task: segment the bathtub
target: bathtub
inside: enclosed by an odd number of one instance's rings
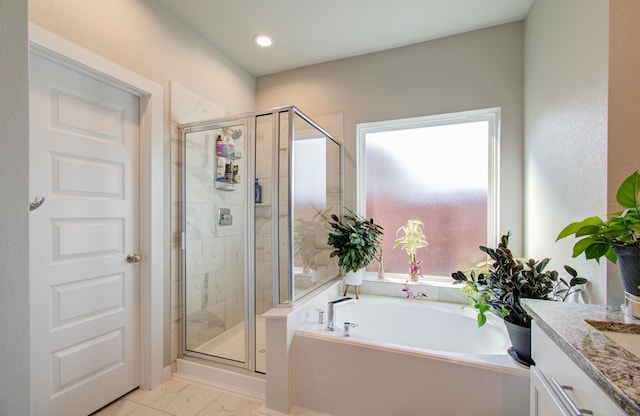
[[[501,319],[491,316],[487,325],[477,328],[475,310],[458,304],[375,296],[363,296],[357,302],[337,306],[335,331],[328,331],[325,324],[309,323],[301,326],[294,335],[295,355],[295,400],[297,405],[334,416],[449,415],[484,414],[514,416],[529,414],[529,371],[515,363],[506,353],[510,343]],[[344,337],[343,322],[348,322],[358,325],[349,330],[349,337]]]

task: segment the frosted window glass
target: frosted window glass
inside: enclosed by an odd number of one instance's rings
[[[385,230],[383,245],[385,272],[408,274],[408,255],[399,247],[393,248],[397,229],[411,218],[424,222],[424,230],[429,246],[417,250],[417,256],[422,262],[424,275],[449,276],[454,271],[466,268],[483,260],[484,257],[477,247],[487,244],[487,211],[489,171],[489,123],[485,121],[472,122],[392,131],[371,133],[366,134],[365,169],[366,214],[380,222]],[[373,264],[368,270],[376,270]]]
[[[327,173],[326,160],[326,139],[322,137],[294,141],[294,187],[295,203],[311,205],[318,207],[322,207],[326,206]]]

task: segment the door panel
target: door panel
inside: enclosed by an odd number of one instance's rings
[[[139,99],[134,95],[72,65],[59,63],[32,52],[30,68],[30,196],[46,198],[44,204],[30,214],[29,247],[30,256],[32,363],[31,373],[33,415],[87,415],[139,385],[139,266],[126,261],[126,254],[139,251],[138,221],[139,197],[138,193]]]
[[[52,185],[54,194],[82,197],[99,197],[115,199],[124,197],[123,181],[124,175],[124,168],[122,164],[99,159],[89,160],[76,157],[72,155],[62,155],[52,154]]]

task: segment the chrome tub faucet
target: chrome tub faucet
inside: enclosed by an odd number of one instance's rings
[[[355,299],[348,297],[343,298],[328,302],[328,309],[327,328],[330,332],[335,330],[335,311],[338,305],[342,305],[355,302]]]

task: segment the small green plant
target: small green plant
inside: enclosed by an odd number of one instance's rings
[[[604,256],[615,264],[618,260],[613,248],[617,246],[640,247],[640,203],[639,199],[640,185],[640,174],[636,171],[626,178],[617,190],[616,199],[618,203],[624,210],[610,215],[609,219],[605,220],[597,216],[588,217],[581,221],[570,223],[559,234],[556,241],[572,235],[579,239],[574,245],[572,254],[574,258],[584,253],[585,259],[594,259],[599,262],[600,258]]]
[[[328,236],[328,244],[334,248],[329,257],[339,257],[338,265],[344,267],[345,272],[354,272],[369,265],[375,259],[380,261],[376,254],[381,244],[383,232],[383,227],[375,223],[373,219],[368,220],[360,215],[352,211],[347,209],[350,213],[339,218],[336,214],[332,214],[329,224],[332,228],[327,230]]]
[[[400,245],[403,250],[409,255],[409,273],[411,280],[416,280],[422,275],[421,262],[416,257],[417,248],[427,247],[428,243],[423,232],[423,223],[418,220],[409,220],[406,224],[398,228],[396,232],[396,238],[401,231],[403,236],[397,238],[394,243],[394,248]]]
[[[478,326],[484,325],[487,320],[486,314],[493,311],[512,324],[529,328],[531,324],[531,318],[519,302],[523,298],[564,301],[571,294],[579,290],[578,286],[587,283],[586,279],[578,276],[577,272],[572,268],[565,265],[564,269],[572,277],[568,282],[554,270],[544,270],[551,259],[545,258],[539,261],[532,259],[515,259],[508,247],[509,233],[501,237],[500,243],[496,249],[481,246],[480,250],[487,254],[489,260],[484,264],[471,269],[465,272],[457,271],[451,275],[456,283],[465,285],[462,290],[467,296],[469,302],[478,312],[477,318]]]

